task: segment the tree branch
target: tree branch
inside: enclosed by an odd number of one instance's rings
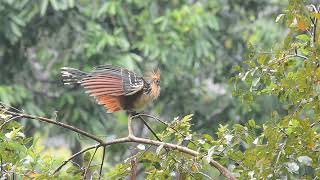
[[[137,143],[148,144],[154,146],[162,146],[166,148],[176,150],[189,155],[196,157],[200,155],[200,153],[196,151],[183,146],[180,146],[175,144],[158,141],[145,138],[135,137],[132,130],[132,120],[133,116],[129,113],[128,122],[128,133],[129,133],[127,137],[119,138],[109,141],[105,141],[94,135],[82,130],[70,125],[66,124],[50,119],[42,117],[35,116],[22,113],[18,113],[9,111],[4,112],[14,116],[19,116],[22,118],[27,118],[40,121],[45,122],[59,126],[70,130],[78,133],[98,142],[98,144],[88,147],[71,156],[68,160],[64,161],[54,172],[54,174],[61,170],[63,166],[70,162],[73,158],[90,150],[95,148],[104,147],[102,162],[100,168],[100,178],[101,176],[105,153],[105,148],[111,145],[132,142]],[[236,179],[230,171],[215,160],[211,159],[209,164],[219,170],[222,175],[229,179],[234,180]]]
[[[20,116],[22,118],[26,118],[40,121],[45,122],[52,124],[58,125],[59,126],[70,130],[78,133],[87,137],[100,143],[103,143],[104,141],[96,136],[85,131],[70,125],[54,120],[43,117],[42,117],[31,115],[26,114],[22,113],[18,113],[10,111],[8,111],[4,113],[15,116]]]

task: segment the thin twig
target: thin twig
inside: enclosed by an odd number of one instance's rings
[[[102,152],[105,152],[105,147],[113,144],[116,144],[128,142],[133,142],[129,140],[129,138],[125,137],[127,138],[120,138],[112,140],[106,142],[102,142],[102,143],[90,146],[78,152],[73,155],[67,160],[66,160],[55,170],[53,174],[55,174],[62,169],[62,167],[72,160],[75,157],[81,154],[85,153],[85,152],[95,148],[98,148],[102,146],[104,147],[104,151]],[[103,157],[104,159],[104,154],[106,153],[103,153]]]
[[[317,19],[315,16],[314,20],[311,16],[310,19],[313,27],[312,29],[312,33],[309,33],[313,36],[312,37],[311,45],[313,48],[316,42],[316,37],[317,23]],[[312,7],[314,12],[319,13],[319,11],[317,7],[313,4],[311,4],[310,7]]]
[[[17,119],[23,117],[21,116],[15,116],[7,120],[4,120],[6,121],[2,123],[0,127],[0,129],[1,131],[3,127],[10,122]]]
[[[67,160],[66,160],[55,170],[53,174],[55,174],[62,169],[62,167],[72,160],[74,158],[79,155],[84,153],[92,149],[97,148],[101,146],[100,144],[95,144],[97,145],[90,146],[78,152],[73,155]]]
[[[312,37],[313,42],[312,40],[313,44],[313,48],[316,42],[316,36],[317,24],[317,20],[318,22],[317,18],[314,18],[313,22],[312,20],[313,26],[313,27],[312,31],[313,29],[312,33],[313,37],[312,35],[313,39]]]
[[[165,125],[169,126],[170,125],[166,122],[154,116],[148,114],[141,113],[137,114],[131,117],[133,118],[140,117],[138,116],[143,116],[151,118],[156,120],[160,122]]]
[[[87,173],[90,167],[92,161],[96,153],[99,148],[100,147],[96,147],[94,152],[90,159],[86,168],[85,171],[83,178],[85,180],[87,175]]]
[[[158,141],[162,141],[157,135],[155,131],[154,133],[154,131],[144,119],[140,116],[137,117],[143,122],[143,123],[150,131],[153,135]]]
[[[276,159],[275,166],[276,167],[281,155],[282,151],[283,151],[285,146],[288,139],[286,138],[282,145],[280,150],[278,154]]]
[[[295,55],[295,56],[303,59],[308,60],[308,57],[298,54]]]
[[[0,103],[1,106],[0,107],[1,110],[2,108],[7,110],[12,109],[16,111],[17,112],[22,113],[24,112],[16,108],[1,102]]]
[[[278,63],[290,58],[297,57],[307,60],[309,58],[307,57],[302,55],[296,54],[291,54],[293,55],[288,55],[283,57],[280,59],[276,61]]]
[[[213,180],[213,178],[203,172],[199,171],[200,172],[195,172],[196,174],[200,174],[205,177],[211,180]]]
[[[101,161],[101,163],[99,173],[99,180],[101,179],[102,174],[102,170],[104,162],[105,156],[106,147],[104,145],[103,150],[103,155]]]
[[[1,174],[0,172],[1,176],[3,173],[3,160],[1,154],[0,156],[0,166],[1,172],[0,170]]]
[[[309,126],[312,128],[318,124],[320,124],[320,120],[318,121],[313,123]]]

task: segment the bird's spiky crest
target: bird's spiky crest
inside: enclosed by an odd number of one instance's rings
[[[159,68],[155,69],[152,71],[148,73],[148,78],[151,80],[160,80],[160,76],[161,72]]]

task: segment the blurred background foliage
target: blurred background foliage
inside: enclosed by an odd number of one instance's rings
[[[63,87],[60,76],[60,68],[67,66],[89,71],[95,66],[103,64],[112,64],[128,68],[142,74],[158,66],[162,70],[161,97],[145,111],[170,121],[173,117],[194,113],[193,130],[214,135],[219,123],[245,123],[252,118],[259,122],[264,122],[273,110],[281,108],[277,101],[271,97],[262,96],[250,107],[245,104],[240,104],[238,99],[232,96],[232,87],[228,80],[236,73],[232,67],[241,63],[249,48],[248,43],[254,44],[257,50],[273,48],[275,42],[282,40],[287,32],[284,27],[274,25],[275,18],[287,4],[287,1],[277,0],[171,0],[98,0],[94,1],[84,0],[1,0],[0,8],[0,101],[24,110],[30,114],[51,116],[63,122],[69,123],[98,135],[109,137],[120,136],[126,134],[126,117],[125,113],[106,114],[104,108],[99,106],[78,87]],[[87,144],[85,140],[55,127],[41,124],[36,121],[23,121],[28,136],[40,131],[46,138],[45,145],[56,146],[67,145],[74,153]],[[131,152],[121,146],[112,147],[107,157],[109,163],[118,161]],[[147,131],[140,130],[142,136]],[[137,123],[137,128],[144,128]]]

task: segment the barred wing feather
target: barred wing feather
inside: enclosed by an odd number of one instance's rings
[[[126,69],[122,68],[115,67],[111,65],[100,66],[96,67],[94,71],[88,74],[87,78],[82,79],[81,83],[87,90],[88,88],[87,92],[94,96],[106,94],[107,95],[118,96],[122,95],[127,96],[134,94],[139,91],[143,89],[144,85],[144,81],[142,77],[139,76],[135,73]]]
[[[124,98],[125,96],[129,96],[134,94],[142,90],[145,84],[145,82],[142,77],[139,76],[135,73],[126,69],[122,68],[115,67],[110,65],[105,65],[103,66],[97,66],[94,70],[81,80],[81,85],[87,90],[86,92],[95,97],[99,103],[104,105],[109,112],[114,112],[118,111],[123,110],[125,105]]]

